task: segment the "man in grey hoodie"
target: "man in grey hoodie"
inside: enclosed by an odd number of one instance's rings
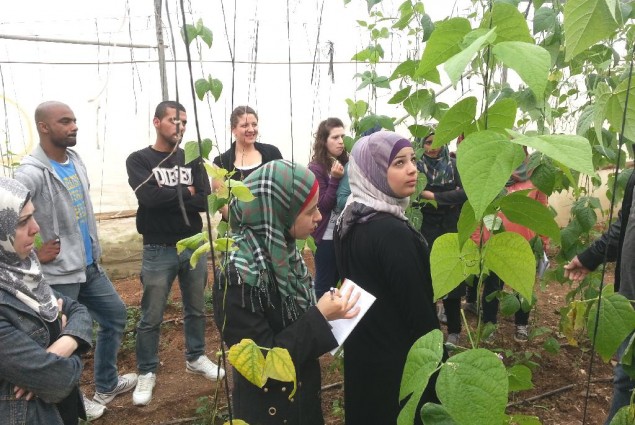
[[[39,225],[42,244],[36,252],[41,263],[44,276],[53,289],[84,304],[99,325],[94,358],[94,375],[96,390],[93,401],[83,397],[89,421],[95,419],[104,413],[105,405],[117,395],[135,388],[137,375],[133,373],[119,376],[116,361],[127,318],[126,307],[109,279],[99,265],[101,253],[94,214],[89,192],[89,183],[86,168],[78,154],[69,148],[76,145],[77,128],[75,114],[66,104],[55,101],[41,103],[36,109],[35,118],[40,143],[22,162],[15,172],[15,178],[24,184],[30,191],[35,210],[34,216]]]

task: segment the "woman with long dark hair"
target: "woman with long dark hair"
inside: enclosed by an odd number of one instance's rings
[[[315,261],[315,291],[318,298],[338,283],[339,277],[336,266],[335,254],[333,246],[333,232],[339,213],[337,206],[337,193],[340,182],[345,172],[345,166],[348,161],[348,155],[344,146],[344,123],[338,118],[328,118],[320,123],[316,132],[313,148],[313,157],[308,167],[315,175],[319,185],[320,191],[318,206],[323,219],[312,234],[316,244]]]

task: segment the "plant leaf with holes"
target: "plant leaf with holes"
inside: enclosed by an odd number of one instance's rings
[[[295,394],[297,389],[296,374],[295,366],[287,349],[279,347],[273,347],[267,354],[266,356],[264,369],[266,378],[270,378],[285,382],[289,382],[293,383],[293,388],[288,397],[291,400]]]
[[[228,360],[237,371],[250,382],[260,388],[264,386],[266,382],[265,371],[265,358],[261,350],[253,340],[249,339],[242,339],[240,342],[229,348],[228,355]]]

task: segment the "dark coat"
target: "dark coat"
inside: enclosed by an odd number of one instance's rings
[[[224,288],[225,278],[217,275],[217,281],[220,285],[214,283],[215,319],[217,326],[221,329],[224,342],[230,347],[245,338],[253,339],[259,346],[268,348],[279,347],[288,349],[295,366],[297,381],[297,391],[292,400],[288,398],[294,384],[269,379],[263,388],[259,388],[234,370],[233,377],[232,403],[234,419],[241,419],[252,425],[324,425],[321,408],[321,381],[319,357],[337,346],[337,342],[331,332],[328,322],[316,307],[311,307],[293,323],[284,323],[282,315],[281,298],[274,288],[269,291],[269,298],[257,289],[247,288],[237,284],[235,277],[229,278],[232,282],[227,288],[226,294],[219,288]]]
[[[229,171],[236,171],[234,164],[236,156],[235,157],[236,142],[233,142],[228,150],[222,154],[214,158],[213,163],[217,166],[225,169]],[[282,155],[277,147],[273,145],[256,142],[253,144],[262,157],[262,161],[261,165],[277,159],[283,159]],[[242,180],[242,178],[247,177],[247,175],[241,176],[241,173],[237,172],[230,177],[234,180]],[[252,171],[258,168],[256,166]]]
[[[75,337],[80,343],[80,349],[68,359],[45,351],[52,342],[47,324],[34,312],[12,294],[0,289],[0,360],[0,423],[10,425],[63,424],[62,418],[55,403],[63,401],[78,385],[82,370],[82,361],[77,353],[90,347],[92,336],[92,319],[83,305],[66,297],[59,297],[64,299],[64,311],[68,318],[67,324],[61,334]],[[28,402],[24,397],[15,400],[13,390],[16,385],[34,393],[37,397]]]
[[[405,222],[389,214],[380,214],[366,223],[356,224],[342,240],[337,232],[334,237],[339,271],[342,276],[351,280],[375,296],[376,300],[344,343],[345,407],[346,425],[366,425],[370,424],[395,425],[400,408],[399,390],[407,354],[411,347],[418,338],[439,327],[433,296],[429,264],[429,252],[423,238]],[[423,395],[420,406],[426,401],[436,401],[433,382]]]

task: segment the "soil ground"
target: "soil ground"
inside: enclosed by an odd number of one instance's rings
[[[524,344],[516,343],[513,338],[513,318],[504,317],[499,320],[500,325],[494,346],[503,348],[506,362],[511,363],[515,357],[530,356],[539,366],[533,372],[534,389],[511,395],[510,402],[518,402],[568,387],[553,395],[539,398],[507,409],[507,413],[537,416],[544,425],[586,424],[598,425],[603,423],[610,402],[612,389],[612,367],[595,358],[590,385],[587,392],[590,364],[590,350],[585,346],[573,347],[566,344],[566,340],[557,333],[559,318],[558,310],[565,305],[565,297],[570,287],[552,283],[543,291],[538,292],[539,302],[530,319],[533,328],[544,327],[551,331],[550,335],[540,336]],[[205,423],[196,411],[202,400],[211,400],[218,394],[219,406],[227,406],[225,381],[218,385],[203,378],[185,373],[184,350],[179,289],[175,283],[162,330],[159,356],[161,361],[153,398],[149,405],[141,408],[132,405],[131,393],[120,396],[110,403],[106,415],[94,422],[100,425],[115,424],[160,424]],[[321,360],[323,372],[323,386],[329,387],[323,391],[323,409],[327,425],[345,424],[342,415],[342,376],[333,357],[328,353]],[[138,276],[115,280],[116,289],[133,312],[140,304],[141,288]],[[119,356],[120,373],[135,372],[134,327],[137,318],[132,314],[127,335]],[[212,358],[220,346],[219,337],[209,311],[206,341],[208,353]],[[81,386],[91,395],[94,388],[92,377],[92,357],[88,356]],[[556,337],[562,346],[558,354],[550,354],[543,349],[543,342],[551,335]],[[462,343],[466,342],[465,329],[462,335]],[[468,316],[470,322],[475,323],[473,316]],[[583,423],[583,413],[586,409],[586,418]],[[204,402],[203,406],[210,406],[211,402]]]

